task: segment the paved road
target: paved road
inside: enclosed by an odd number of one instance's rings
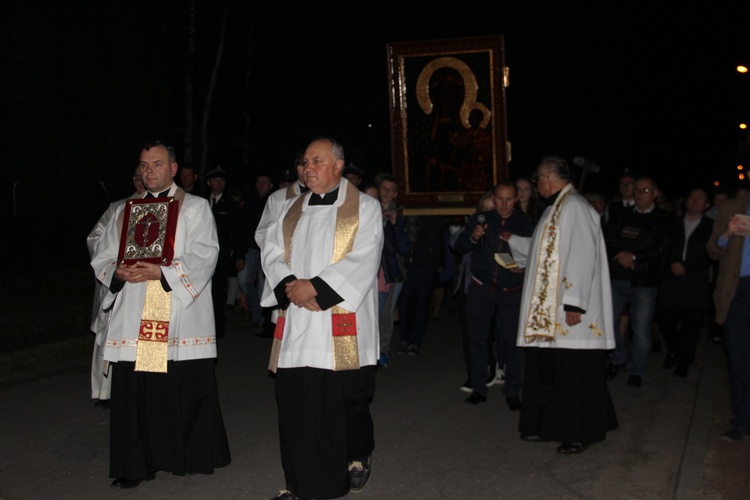
[[[440,322],[433,322],[419,356],[393,356],[390,368],[379,371],[373,412],[376,426],[376,450],[373,456],[373,475],[365,491],[348,497],[362,499],[560,498],[684,499],[699,498],[750,498],[750,440],[729,444],[717,438],[728,422],[726,366],[721,346],[702,341],[697,362],[686,379],[673,378],[670,371],[661,369],[661,355],[651,354],[642,389],[626,387],[624,376],[609,383],[621,426],[580,456],[558,456],[555,443],[531,444],[517,439],[517,413],[508,411],[498,385],[490,389],[488,402],[477,406],[465,405],[458,387],[464,380],[457,316],[445,312]],[[241,330],[245,323],[237,316],[231,318],[227,337],[219,343],[218,378],[224,416],[234,462],[210,476],[179,477],[164,473],[134,490],[111,490],[108,475],[108,411],[95,408],[89,398],[88,372],[80,369],[0,387],[0,498],[9,500],[62,498],[261,499],[272,497],[284,482],[278,450],[273,382],[265,370],[271,340],[258,338]]]

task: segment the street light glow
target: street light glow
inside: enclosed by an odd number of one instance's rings
[[[747,129],[747,124],[743,123],[740,123],[739,126],[739,128],[745,130],[743,129]]]
[[[743,74],[748,72],[748,68],[746,66],[740,65],[735,69],[740,73],[744,73]]]
[[[743,170],[743,166],[742,165],[738,165],[737,168],[737,170],[741,170],[739,171]]]

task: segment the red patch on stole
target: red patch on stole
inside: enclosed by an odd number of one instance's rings
[[[343,336],[356,336],[357,332],[356,321],[356,313],[350,313],[346,314],[332,314],[333,331],[332,333],[334,337]]]
[[[285,318],[280,316],[277,318],[277,322],[274,331],[273,338],[280,340],[282,339],[285,322]]]

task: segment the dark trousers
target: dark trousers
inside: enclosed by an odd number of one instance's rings
[[[424,265],[414,264],[409,269],[408,279],[404,283],[398,299],[400,330],[399,342],[412,345],[420,346],[426,334],[429,317],[429,308],[432,289],[435,278],[435,267],[431,265]]]
[[[135,372],[133,362],[120,362],[112,364],[112,389],[110,415],[110,477],[125,477],[129,479],[144,479],[156,471],[165,470],[177,475],[193,472],[209,474],[217,467],[225,466],[231,461],[225,429],[220,408],[215,375],[215,358],[168,362],[168,373]]]
[[[730,381],[730,396],[733,415],[732,427],[746,433],[750,433],[750,278],[741,278],[734,298],[730,306],[724,327],[724,334],[725,346],[728,358]]]
[[[497,342],[504,347],[506,369],[504,393],[507,397],[517,397],[521,386],[521,378],[523,362],[523,351],[516,344],[521,298],[521,289],[505,292],[488,285],[482,285],[472,282],[470,286],[467,305],[467,317],[469,329],[469,350],[471,362],[471,385],[473,391],[484,396],[487,394],[488,337],[493,328],[497,333]]]
[[[551,440],[590,443],[604,440],[607,432],[617,427],[617,419],[604,375],[605,351],[528,347],[525,356],[523,403],[519,425],[521,435],[536,436]]]
[[[227,262],[228,258],[221,256],[217,263],[212,279],[212,296],[215,320],[216,338],[224,338],[226,327],[226,304],[228,292],[228,266]]]
[[[700,331],[705,321],[705,310],[686,306],[664,306],[659,309],[660,327],[669,352],[676,355],[675,359],[677,368],[686,370],[694,361],[696,348],[700,335]]]
[[[369,456],[374,448],[373,423],[369,410],[369,405],[373,399],[375,384],[375,366],[367,366],[358,370],[342,371],[337,372],[309,367],[297,368],[279,368],[276,374],[276,396],[279,412],[279,432],[282,463],[285,473],[286,487],[296,495],[305,498],[336,498],[347,494],[349,490],[348,462]]]
[[[468,296],[464,293],[462,288],[457,294],[457,300],[462,339],[462,350],[467,377],[468,382],[471,383],[471,362],[469,332],[469,325],[467,315],[467,310]],[[495,357],[493,349],[495,330],[494,326],[495,322],[493,317],[491,324],[491,330],[488,334],[488,344],[487,346],[488,360],[487,370],[489,374],[495,366],[496,361],[500,364],[501,370],[505,362],[504,352],[499,344],[496,346],[497,350],[497,358]]]

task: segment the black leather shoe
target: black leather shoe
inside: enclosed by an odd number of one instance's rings
[[[353,461],[349,463],[350,491],[356,493],[362,491],[366,485],[371,475],[371,456],[367,457],[357,461]]]
[[[582,453],[587,448],[586,444],[579,442],[569,442],[565,441],[560,444],[557,449],[557,452],[564,455],[577,454]]]
[[[628,377],[627,386],[641,387],[642,383],[642,380],[640,376],[635,375],[631,375]]]
[[[522,405],[521,400],[517,397],[506,397],[506,402],[510,411],[516,411],[521,409]]]
[[[486,402],[486,397],[479,394],[475,392],[473,392],[464,402],[468,404],[476,405],[480,403]]]

